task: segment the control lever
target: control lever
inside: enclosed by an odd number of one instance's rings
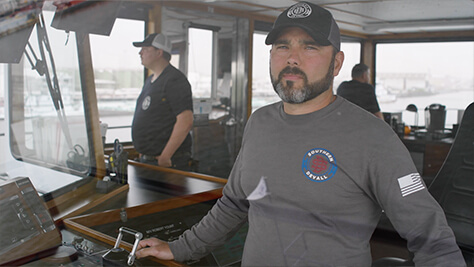
[[[132,229],[125,227],[121,227],[114,247],[107,252],[102,256],[103,260],[103,265],[105,266],[114,265],[112,266],[121,265],[120,263],[125,261],[125,257],[126,258],[128,266],[133,266],[135,259],[135,255],[138,245],[139,241],[143,238],[143,234]],[[121,241],[124,233],[130,234],[135,236],[135,241],[131,253],[126,256],[126,251],[122,248],[119,247]]]

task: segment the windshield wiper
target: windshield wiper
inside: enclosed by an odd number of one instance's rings
[[[25,49],[25,54],[33,69],[37,71],[40,76],[45,76],[46,81],[61,127],[66,139],[67,144],[71,150],[73,147],[72,140],[68,124],[60,89],[55,66],[52,52],[46,30],[44,20],[42,13],[39,14],[39,19],[36,25],[39,49],[40,51],[41,59],[38,59],[29,42],[28,43],[28,47],[36,62],[34,63],[29,54],[27,49]],[[50,63],[51,73],[49,69],[47,60],[49,58]],[[46,53],[49,55],[47,59]]]

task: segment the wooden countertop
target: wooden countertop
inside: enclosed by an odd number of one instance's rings
[[[96,189],[97,185],[102,179],[88,177],[88,182],[83,184],[56,198],[54,198],[46,203],[57,225],[61,225],[64,219],[78,215],[99,212],[114,209],[126,208],[153,202],[179,196],[189,195],[221,188],[226,184],[226,179],[195,173],[182,171],[145,164],[129,160],[128,169],[128,184],[119,186],[115,184],[113,188],[110,192],[104,193]]]

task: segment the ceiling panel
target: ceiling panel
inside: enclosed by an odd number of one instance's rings
[[[338,22],[341,29],[353,31],[365,34],[377,34],[420,31],[420,32],[450,30],[474,30],[474,0],[310,0],[308,1],[323,6],[329,10]],[[299,1],[293,0],[239,0],[235,1],[223,0],[194,0],[194,2],[201,2],[218,7],[234,9],[250,13],[276,17],[284,9]]]

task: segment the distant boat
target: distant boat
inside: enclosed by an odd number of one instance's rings
[[[389,103],[394,102],[397,100],[397,96],[389,93],[389,91],[382,85],[384,84],[377,83],[375,89],[378,102],[383,103]]]
[[[404,97],[421,96],[425,96],[434,95],[437,93],[431,90],[431,88],[412,87],[411,87],[406,90],[403,91],[398,94],[399,97]]]

